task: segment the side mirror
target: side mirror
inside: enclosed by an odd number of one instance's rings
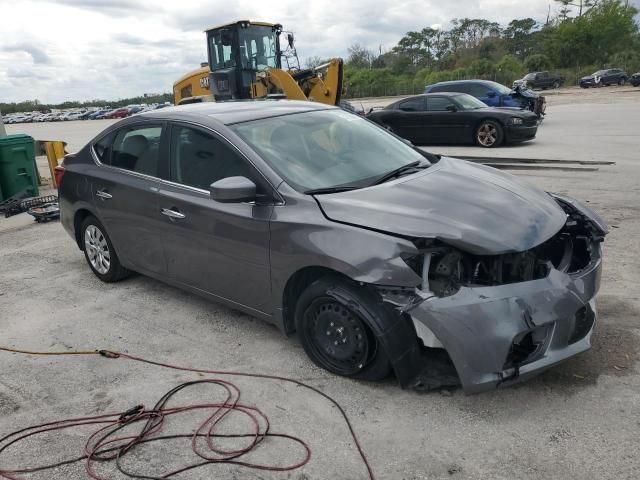
[[[446,106],[446,110],[450,112],[457,112],[458,110],[458,108],[454,105],[451,104]]]
[[[488,97],[491,98],[495,97],[496,95],[497,94],[493,91],[489,91],[487,94]]]
[[[255,183],[245,177],[236,176],[221,179],[210,185],[210,195],[213,200],[223,203],[233,203],[250,202],[256,200],[256,187]]]

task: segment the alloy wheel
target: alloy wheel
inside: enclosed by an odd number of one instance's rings
[[[89,261],[94,269],[99,273],[104,275],[109,271],[111,263],[111,256],[106,238],[99,228],[94,225],[90,225],[85,229],[84,238],[85,248]]]
[[[484,123],[479,127],[477,135],[477,139],[480,144],[485,147],[489,147],[494,145],[498,139],[498,132],[497,128],[493,125],[489,123]]]

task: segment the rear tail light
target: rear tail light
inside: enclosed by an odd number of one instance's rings
[[[63,164],[56,166],[54,170],[55,182],[56,186],[59,188],[61,184],[62,179],[65,172],[65,168]]]

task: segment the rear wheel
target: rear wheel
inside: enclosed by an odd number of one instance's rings
[[[90,267],[96,276],[101,280],[105,282],[114,282],[122,279],[128,276],[131,272],[122,266],[110,240],[102,224],[94,216],[88,216],[83,222],[81,228],[81,235],[85,257]]]
[[[503,129],[497,122],[490,120],[483,120],[476,130],[475,140],[478,145],[487,148],[491,148],[499,146],[503,142],[504,136]]]
[[[622,79],[621,77],[618,83],[620,86],[624,86],[626,82],[626,80],[623,76]]]
[[[352,307],[359,304],[371,312],[375,312],[375,307],[368,304],[368,300],[359,292],[359,288],[333,277],[326,277],[311,284],[302,294],[297,302],[295,314],[296,328],[305,352],[316,365],[338,375],[372,381],[378,381],[387,377],[391,371],[391,365],[382,347],[364,318]],[[338,288],[352,301],[343,303],[330,294],[333,288]]]

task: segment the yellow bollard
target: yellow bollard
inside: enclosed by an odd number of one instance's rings
[[[65,150],[66,142],[60,141],[46,141],[40,140],[36,142],[36,152],[41,155],[43,154],[47,156],[52,182],[52,185],[55,189],[58,186],[55,179],[55,168],[67,153]]]

